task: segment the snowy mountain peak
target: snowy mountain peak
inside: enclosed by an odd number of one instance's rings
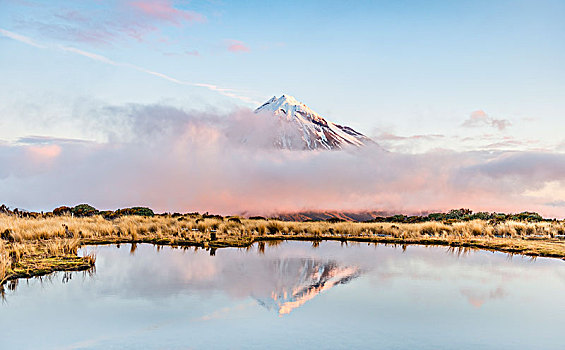
[[[278,98],[275,96],[256,109],[255,113],[267,113],[278,117],[281,122],[281,127],[275,145],[281,148],[290,149],[341,149],[347,146],[353,146],[360,147],[372,142],[369,138],[349,127],[340,125],[327,121],[319,114],[289,95],[284,94]]]
[[[303,105],[303,104],[297,101],[294,97],[289,95],[283,94],[278,100],[279,103],[285,103],[291,105]]]
[[[274,96],[268,101],[261,106],[257,108],[257,111],[263,110],[267,110],[276,111],[282,109],[286,113],[292,109],[297,110],[308,110],[313,113],[307,106],[297,100],[292,96],[284,94],[278,98]]]

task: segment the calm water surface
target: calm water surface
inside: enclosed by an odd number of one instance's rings
[[[256,245],[249,249],[219,249],[215,252],[144,245],[98,246],[85,249],[97,253],[96,273],[59,273],[40,279],[21,280],[7,288],[0,309],[0,349],[70,349],[93,348],[101,349],[146,348],[166,349],[255,348],[316,348],[429,349],[564,349],[563,324],[565,313],[565,262],[555,259],[532,259],[482,251],[459,252],[440,247],[408,246],[407,250],[390,246],[325,242],[316,247],[306,242],[284,242],[276,245]]]

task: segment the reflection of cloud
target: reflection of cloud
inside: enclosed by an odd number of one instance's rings
[[[234,306],[229,307],[225,307],[208,314],[196,319],[196,321],[200,320],[202,321],[206,321],[214,319],[222,319],[228,317],[229,315],[239,311],[241,311],[253,305],[255,305],[255,303],[241,303]]]
[[[475,289],[469,288],[462,288],[460,291],[461,294],[467,298],[469,303],[474,307],[479,308],[488,300],[493,300],[505,298],[509,294],[502,287],[498,287],[494,289],[487,292],[479,291]]]
[[[476,305],[482,304],[484,300],[504,298],[507,294],[501,285],[507,286],[517,281],[526,283],[544,270],[544,264],[519,259],[507,260],[507,255],[473,251],[465,256],[450,254],[447,248],[410,246],[405,252],[399,247],[395,248],[379,245],[350,245],[344,248],[338,242],[322,242],[315,250],[306,242],[285,242],[275,247],[266,246],[264,256],[255,250],[219,249],[213,258],[205,250],[163,248],[159,251],[151,245],[139,243],[135,257],[129,255],[130,245],[122,245],[121,250],[114,247],[96,247],[97,260],[97,280],[101,280],[98,293],[108,293],[129,298],[154,298],[186,293],[208,296],[217,290],[235,299],[253,298],[266,307],[282,314],[302,305],[320,293],[359,276],[361,272],[375,283],[375,289],[382,289],[385,282],[388,289],[394,288],[395,282],[415,280],[440,286],[462,282],[460,292]],[[495,284],[485,291],[468,287],[472,285],[483,286],[491,282]],[[147,276],[151,276],[151,283],[147,284]],[[486,263],[495,261],[496,266]]]
[[[531,300],[523,311],[532,314],[542,309],[548,316],[546,324],[555,325],[561,316],[555,302],[559,299],[565,277],[562,260],[541,258],[534,262],[517,257],[509,261],[504,254],[476,251],[460,258],[449,253],[445,247],[409,246],[407,250],[380,245],[352,244],[343,247],[337,242],[321,242],[317,249],[311,249],[309,242],[284,242],[275,247],[266,246],[265,255],[258,255],[255,249],[218,249],[213,258],[204,250],[162,248],[159,252],[152,246],[140,244],[136,256],[130,256],[128,243],[118,249],[108,246],[91,247],[98,251],[96,278],[75,278],[64,286],[58,277],[41,287],[37,278],[20,284],[13,305],[2,310],[6,336],[2,343],[16,343],[17,330],[26,327],[25,320],[44,316],[48,323],[50,315],[60,315],[60,329],[72,329],[77,302],[84,304],[90,320],[95,320],[96,331],[80,328],[62,340],[52,336],[52,329],[38,327],[36,338],[60,347],[72,342],[76,348],[86,347],[107,348],[112,346],[131,345],[161,347],[176,343],[175,339],[201,340],[197,347],[208,348],[220,331],[229,339],[248,341],[263,331],[260,344],[279,344],[298,329],[298,341],[304,341],[303,347],[314,348],[319,342],[317,335],[331,338],[331,344],[343,344],[344,334],[361,339],[376,329],[386,332],[404,327],[418,329],[426,334],[442,327],[449,333],[456,328],[450,319],[454,309],[461,311],[452,319],[458,324],[477,324],[457,320],[495,320],[488,325],[494,339],[499,339],[500,332],[496,331],[501,309],[513,311],[503,319],[509,329],[520,329],[521,321],[512,317],[524,313],[513,309],[517,301]],[[298,261],[302,259],[321,261],[338,261],[340,266],[360,266],[364,275],[349,284],[336,287],[282,319],[258,305],[249,292],[267,294],[281,285],[278,278],[271,276],[273,267],[263,267],[274,261]],[[486,297],[488,307],[477,310],[467,304],[467,299],[459,292],[464,288],[479,289],[474,298]],[[186,278],[179,273],[186,270],[198,270],[208,263],[216,267],[212,275]],[[498,286],[512,292],[512,297],[492,302],[505,294]],[[384,284],[379,274],[396,275]],[[411,279],[424,272],[433,278]],[[440,323],[421,324],[431,318]],[[560,334],[557,326],[551,329],[551,334]],[[532,320],[530,329],[536,329],[536,321]],[[229,340],[219,345],[229,348]],[[405,332],[398,333],[401,338]]]

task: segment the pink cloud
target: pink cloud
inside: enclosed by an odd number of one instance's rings
[[[63,21],[45,22],[34,20],[20,20],[21,25],[35,30],[43,36],[74,42],[88,43],[94,45],[109,45],[126,37],[132,38],[138,41],[142,41],[148,34],[159,31],[159,28],[144,16],[133,16],[128,12],[124,12],[123,9],[113,9],[111,10],[115,17],[101,18],[100,13],[96,12],[92,13],[90,18],[82,15],[76,11],[53,15],[58,19]]]
[[[75,42],[83,42],[96,45],[110,45],[123,40],[132,38],[138,41],[145,41],[150,34],[154,34],[154,40],[162,40],[163,36],[161,32],[163,28],[171,25],[179,27],[186,23],[205,22],[207,17],[197,12],[180,8],[171,0],[126,0],[128,1],[107,2],[101,3],[93,9],[86,11],[82,8],[70,6],[64,10],[56,10],[50,13],[51,19],[47,16],[43,18],[23,18],[17,20],[20,26],[35,30],[43,36]]]
[[[74,10],[69,10],[71,11],[67,11],[60,13],[55,14],[55,17],[68,21],[85,23],[89,22],[89,18],[78,11]]]
[[[48,145],[28,146],[28,150],[31,156],[38,160],[49,159],[55,158],[59,156],[62,150],[59,145],[51,144],[53,145]]]
[[[236,53],[241,52],[250,52],[250,48],[243,42],[238,40],[227,40],[227,49],[228,51]]]
[[[473,127],[490,126],[499,130],[500,131],[504,130],[511,125],[510,121],[503,119],[497,119],[490,117],[487,113],[482,110],[479,110],[472,112],[468,119],[463,122],[462,127]]]
[[[171,2],[167,0],[160,0],[156,1],[138,1],[129,3],[130,6],[151,18],[169,22],[179,26],[183,21],[190,22],[203,22],[207,19],[203,15],[193,11],[183,10],[175,8]]]
[[[189,50],[184,52],[186,53],[184,54],[191,56],[200,56],[200,55],[199,51],[195,50]]]
[[[180,56],[184,55],[193,56],[200,56],[200,55],[199,51],[195,50],[188,50],[181,53],[175,52],[165,52],[164,55],[167,56]]]

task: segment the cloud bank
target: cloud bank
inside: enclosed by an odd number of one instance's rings
[[[228,114],[194,112],[163,105],[98,106],[72,117],[86,130],[101,137],[99,142],[92,142],[44,137],[25,137],[14,143],[0,143],[0,198],[9,205],[32,210],[48,210],[63,204],[90,203],[103,210],[136,205],[147,205],[159,211],[206,211],[225,214],[262,214],[306,210],[380,210],[410,213],[464,207],[479,210],[515,212],[534,209],[546,215],[563,217],[565,207],[556,205],[558,199],[548,197],[542,190],[550,183],[561,188],[565,187],[565,155],[560,153],[464,152],[438,151],[421,154],[407,154],[383,151],[377,147],[339,151],[287,151],[274,148],[271,143],[280,127],[276,119],[244,109]]]

